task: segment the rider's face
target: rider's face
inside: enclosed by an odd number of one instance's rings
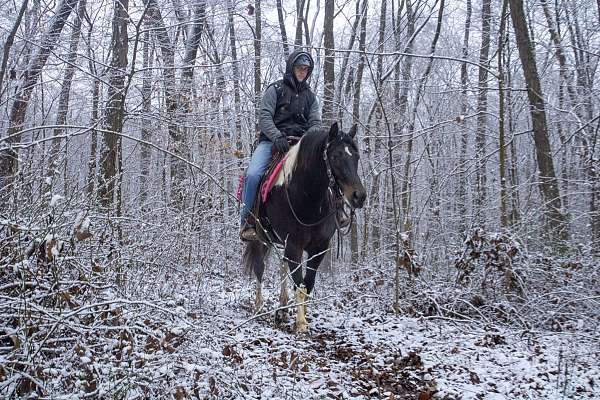
[[[308,66],[297,65],[293,67],[293,71],[294,75],[297,80],[297,81],[301,82],[305,80],[308,74],[309,68]]]

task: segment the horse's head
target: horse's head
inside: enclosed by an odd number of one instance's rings
[[[345,198],[353,208],[362,208],[366,197],[366,192],[358,174],[359,151],[354,139],[356,132],[356,125],[353,126],[347,134],[338,129],[338,124],[334,123],[330,128],[327,147],[327,156],[332,173]]]

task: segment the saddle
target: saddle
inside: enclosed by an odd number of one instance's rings
[[[268,195],[276,180],[277,176],[283,165],[287,157],[287,153],[283,154],[279,152],[273,147],[271,159],[260,182],[251,208],[251,212],[248,218],[250,223],[255,224],[254,218],[259,215],[259,211],[262,204],[267,203]],[[238,183],[237,196],[238,201],[241,201],[243,188],[244,184],[245,174],[241,175]],[[291,145],[296,144],[301,138],[292,136],[287,138]]]

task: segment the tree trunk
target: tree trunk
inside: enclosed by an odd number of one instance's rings
[[[181,114],[181,121],[187,121],[194,107],[192,103],[192,95],[194,83],[194,71],[201,35],[205,27],[206,15],[206,3],[202,0],[195,0],[193,4],[193,11],[190,31],[187,37],[185,53],[181,78],[181,105],[173,104],[173,107],[177,108]],[[176,208],[180,210],[184,208],[186,199],[186,187],[185,183],[186,171],[186,165],[182,160],[172,156],[170,160],[171,198],[171,204]],[[178,129],[170,134],[171,144],[171,151],[177,156],[184,158],[188,158],[187,143],[186,145],[187,135],[186,129]]]
[[[337,115],[339,120],[342,120],[343,114],[345,110],[343,106],[345,103],[342,97],[342,87],[344,87],[344,80],[346,76],[346,71],[350,54],[350,51],[346,51],[343,55],[343,59],[339,74],[338,82],[336,88],[336,94],[335,98],[337,102],[338,108]],[[354,21],[347,48],[347,50],[352,50],[354,46],[354,44],[358,30],[359,24],[361,20],[360,5],[360,0],[356,0],[356,17]],[[352,79],[349,78],[354,75],[352,70],[346,83],[351,83]],[[350,89],[352,87],[347,84],[346,89]],[[363,7],[368,2],[364,1]]]
[[[108,92],[108,98],[106,106],[104,127],[106,131],[104,135],[104,144],[101,156],[101,176],[98,191],[98,195],[102,206],[106,209],[110,209],[114,201],[115,185],[118,179],[117,174],[118,167],[117,162],[120,156],[119,135],[122,131],[124,119],[124,106],[125,100],[124,93],[126,68],[128,64],[128,37],[127,33],[128,11],[128,0],[114,0],[114,14],[112,26],[112,37],[111,41],[112,55]]]
[[[90,152],[88,164],[87,191],[88,195],[93,195],[96,188],[97,178],[97,145],[98,147],[97,131],[95,127],[98,122],[98,118],[100,85],[100,79],[95,78],[93,83],[92,96],[92,104],[91,119],[90,123],[92,127],[90,138]]]
[[[506,93],[506,99],[508,115],[508,126],[510,134],[510,161],[509,176],[510,182],[509,186],[511,206],[510,217],[510,225],[516,225],[520,219],[520,206],[519,183],[518,167],[517,148],[517,139],[514,134],[515,130],[515,123],[513,109],[512,91],[508,90]],[[512,65],[510,42],[509,38],[508,40],[509,33],[507,30],[506,50],[504,53],[506,57],[505,65]],[[506,75],[507,87],[513,87],[512,81],[513,83],[511,68],[506,68]]]
[[[28,0],[23,0],[22,4],[12,29],[11,30],[8,35],[5,43],[3,47],[3,54],[2,61],[0,67],[0,97],[3,92],[3,81],[6,71],[9,53],[14,41],[15,36],[18,29],[21,23],[24,14],[27,9]]]
[[[568,240],[568,229],[565,218],[561,210],[561,201],[558,183],[556,178],[548,134],[544,100],[536,64],[532,45],[530,41],[526,23],[522,0],[510,0],[510,12],[516,37],[516,41],[527,87],[533,131],[539,174],[539,188],[541,193],[548,230],[552,239]]]
[[[366,27],[367,21],[368,1],[365,0],[363,4],[360,27],[359,42],[359,48],[360,58],[354,82],[353,107],[352,115],[354,124],[358,124],[360,117],[360,109],[361,87],[363,71],[364,71],[366,42]],[[356,264],[358,261],[358,233],[357,224],[353,223],[351,227],[351,260],[352,264]],[[364,225],[365,229],[368,224],[367,218],[365,217]]]
[[[146,30],[144,34],[144,42],[142,52],[142,62],[143,66],[142,91],[142,107],[141,138],[143,142],[151,142],[151,112],[152,80],[153,76],[152,72],[153,62],[149,44],[150,40],[150,30]],[[140,191],[139,198],[141,208],[144,209],[148,195],[150,182],[149,181],[150,174],[151,152],[149,146],[142,143],[140,153],[140,168],[139,183]]]
[[[554,44],[557,59],[559,63],[559,71],[565,84],[570,101],[585,134],[577,135],[576,139],[581,143],[582,153],[582,163],[591,193],[590,197],[589,210],[591,231],[595,242],[600,241],[600,176],[597,169],[597,157],[594,137],[598,134],[591,124],[585,125],[586,121],[590,121],[593,117],[593,106],[594,102],[591,89],[594,85],[592,78],[595,74],[590,71],[589,49],[581,36],[576,6],[565,13],[566,18],[574,53],[575,67],[577,74],[577,91],[574,86],[572,76],[568,71],[566,57],[562,47],[560,35],[554,26],[547,3],[543,0],[541,1],[548,25],[549,32]]]
[[[228,0],[228,19],[230,43],[231,51],[233,80],[235,123],[235,147],[237,152],[241,154],[242,148],[242,138],[241,113],[240,80],[241,82],[237,53],[237,41],[234,22],[233,7],[232,0]],[[287,53],[287,44],[284,43],[285,48]]]
[[[490,30],[491,10],[491,0],[482,0],[482,24],[481,31],[482,39],[479,57],[478,89],[477,108],[477,131],[475,143],[476,175],[475,208],[476,221],[478,225],[485,227],[485,219],[484,210],[486,202],[487,169],[486,164],[486,138],[488,130],[487,105],[487,69],[489,65]]]
[[[19,143],[21,139],[21,134],[31,94],[41,74],[43,68],[50,54],[58,41],[61,32],[71,12],[79,0],[63,0],[59,5],[56,13],[49,23],[49,27],[42,38],[38,49],[36,53],[21,76],[21,84],[17,92],[10,112],[9,121],[9,127],[7,131],[6,143],[9,147],[0,152],[0,188],[9,188],[12,184],[13,179],[18,170],[18,155],[17,150],[13,149],[12,145]]]
[[[395,160],[393,152],[395,147],[392,138],[388,137],[388,161],[389,175],[391,186],[391,192],[390,194],[392,206],[391,212],[388,211],[391,216],[392,223],[391,223],[394,234],[395,267],[394,276],[394,292],[395,301],[393,307],[396,312],[400,312],[401,284],[401,277],[400,258],[402,243],[401,220],[400,222],[401,211],[398,205],[398,196],[396,184],[396,171]],[[401,53],[403,45],[401,38],[402,28],[401,23],[402,19],[401,16],[405,1],[402,0],[398,6],[394,22],[394,12],[392,9],[392,21],[394,28],[395,50]],[[394,85],[393,98],[396,104],[400,104],[401,92],[401,63],[396,63],[394,67],[394,75],[395,81]],[[402,116],[398,114],[394,117],[393,130],[393,134],[395,138],[400,138],[402,133]],[[412,34],[407,40],[411,41]],[[392,134],[388,129],[388,135]]]
[[[335,90],[335,54],[334,50],[335,46],[333,28],[333,23],[335,0],[325,0],[324,31],[324,44],[325,54],[323,66],[324,78],[324,85],[323,106],[322,117],[324,126],[330,126],[334,120],[334,105],[333,105]]]
[[[498,82],[499,110],[499,125],[498,129],[499,137],[499,169],[500,191],[500,223],[503,228],[508,227],[507,183],[506,174],[506,152],[505,129],[505,100],[504,67],[503,63],[504,51],[506,19],[506,13],[508,4],[508,0],[504,0],[500,17],[501,21],[498,37],[498,72],[499,78]]]
[[[370,211],[369,211],[371,226],[371,235],[373,251],[377,253],[380,251],[380,233],[381,215],[379,191],[380,191],[380,172],[376,170],[374,162],[379,155],[381,144],[381,140],[375,136],[374,141],[374,148],[372,153],[369,158],[370,165],[370,170],[374,172],[373,180],[369,197]],[[382,90],[383,58],[382,54],[384,50],[387,12],[387,0],[381,0],[381,6],[378,35],[378,39],[376,71],[375,88],[379,93],[380,100],[383,96]],[[375,127],[375,132],[380,132],[384,124],[383,117],[383,106],[382,102],[376,100],[375,107],[376,120]],[[366,154],[370,152],[370,143],[368,136],[365,136]]]
[[[409,119],[408,126],[407,153],[404,168],[404,178],[402,190],[402,207],[405,212],[404,225],[404,231],[412,233],[412,223],[410,213],[412,194],[412,181],[411,174],[412,154],[414,138],[414,133],[417,113],[421,98],[430,74],[434,59],[431,57],[419,81],[419,84]],[[445,4],[445,0],[441,0],[439,6],[435,33],[430,46],[430,55],[434,56],[442,26],[443,15]],[[408,11],[408,1],[407,3],[407,13]]]
[[[405,57],[402,67],[401,73],[403,85],[400,93],[399,102],[399,114],[402,119],[401,126],[401,131],[408,128],[409,122],[409,118],[407,117],[408,99],[409,90],[411,85],[412,75],[413,57]],[[401,212],[405,214],[402,220],[402,232],[411,232],[410,219],[408,181],[402,181],[400,194],[401,198]],[[412,0],[406,0],[407,27],[407,37],[409,37],[409,41],[406,46],[406,53],[412,54],[414,50],[415,18],[412,5]],[[405,170],[409,164],[412,152],[412,141],[408,141],[407,146],[405,164]]]
[[[77,52],[81,30],[81,21],[85,16],[86,0],[79,0],[78,9],[73,26],[71,34],[69,53],[67,59],[67,64],[59,97],[57,115],[50,152],[48,166],[45,183],[46,186],[44,192],[51,192],[53,185],[53,181],[58,171],[59,156],[62,137],[65,132],[63,125],[65,125],[69,108],[69,104],[72,80],[74,76],[77,58]],[[65,163],[67,159],[65,150]],[[67,182],[67,177],[65,174],[65,182]]]
[[[296,9],[297,17],[296,24],[295,41],[294,43],[296,48],[301,47],[302,45],[302,40],[304,21],[304,14],[305,0],[296,0]]]
[[[261,66],[261,44],[262,40],[261,7],[261,0],[255,0],[255,27],[254,50],[254,97],[255,119],[255,131],[258,135],[259,129],[260,102],[262,89]]]
[[[278,18],[281,36],[284,54],[286,60],[290,53],[288,43],[287,34],[285,26],[285,22],[283,12],[282,0],[276,0],[276,5],[278,14]]]
[[[170,37],[165,25],[160,8],[155,0],[144,0],[144,4],[147,9],[146,15],[154,36],[159,44],[163,66],[162,71],[164,93],[167,116],[167,121],[171,150],[177,154],[182,156],[185,154],[179,154],[185,146],[184,137],[178,124],[178,121],[185,118],[185,113],[180,106],[176,87],[175,46],[171,41]],[[175,195],[171,198],[181,200],[182,193],[179,189],[183,179],[179,173],[182,168],[177,160],[170,159],[171,163],[171,174],[175,173],[176,179],[173,184]],[[182,89],[182,97],[185,97],[184,103],[189,99],[189,93]],[[179,202],[173,201],[176,207],[182,206],[183,201]],[[176,13],[179,21],[180,15],[176,6]],[[185,78],[182,77],[182,82],[187,82]],[[184,26],[183,20],[180,20],[182,26]],[[184,70],[182,76],[188,73]],[[184,63],[184,69],[188,66]],[[150,149],[142,149],[143,152]],[[144,159],[146,155],[141,156]],[[193,68],[191,72],[193,74]]]
[[[459,231],[466,235],[469,219],[467,213],[468,200],[467,189],[469,187],[467,177],[466,157],[468,145],[468,136],[466,117],[469,108],[468,91],[468,74],[467,61],[461,62],[461,104],[459,120],[461,134],[459,162],[459,186],[458,190],[459,212]],[[463,40],[462,55],[463,59],[467,60],[469,53],[469,44],[472,10],[472,0],[467,0],[466,5],[466,16]]]

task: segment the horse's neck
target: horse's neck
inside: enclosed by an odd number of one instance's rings
[[[323,173],[325,167],[325,163],[321,160],[313,166],[315,172],[305,171],[299,174],[297,172],[292,178],[290,182],[290,194],[302,204],[306,206],[310,209],[315,206],[318,206],[327,198],[328,182],[327,174]]]

